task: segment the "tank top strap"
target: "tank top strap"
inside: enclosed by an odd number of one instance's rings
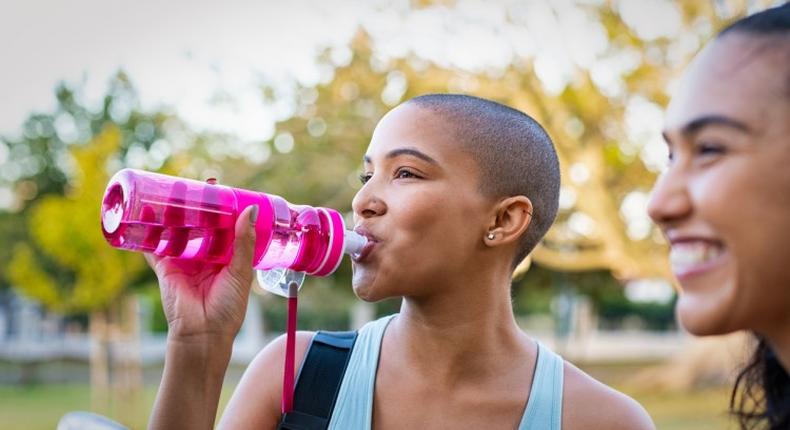
[[[532,385],[527,405],[518,430],[536,429],[545,430],[561,430],[563,386],[563,377],[564,367],[562,358],[538,341],[538,358]]]
[[[396,314],[368,323],[360,329],[347,366],[328,428],[329,430],[370,429],[372,420],[373,402],[373,397],[381,344],[386,327]]]

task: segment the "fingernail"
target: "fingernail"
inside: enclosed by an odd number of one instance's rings
[[[253,227],[256,223],[259,212],[259,207],[257,204],[252,206],[252,208],[250,216],[250,222]]]

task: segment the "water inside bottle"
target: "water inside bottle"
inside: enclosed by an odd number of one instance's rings
[[[105,238],[114,247],[176,258],[191,259],[226,265],[231,259],[235,234],[235,222],[241,210],[252,204],[258,204],[261,209],[256,227],[256,244],[252,264],[255,269],[287,268],[297,271],[313,272],[321,268],[332,269],[340,255],[330,254],[330,247],[344,240],[340,236],[333,239],[333,232],[339,228],[326,209],[290,204],[279,196],[126,169],[115,175],[107,189],[102,204],[101,224]]]

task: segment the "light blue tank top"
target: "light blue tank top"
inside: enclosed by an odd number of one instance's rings
[[[360,329],[338,395],[328,430],[371,429],[374,391],[381,342],[387,325],[395,315],[391,315],[367,324]],[[561,430],[563,382],[563,360],[552,351],[538,342],[538,358],[530,394],[518,430]]]

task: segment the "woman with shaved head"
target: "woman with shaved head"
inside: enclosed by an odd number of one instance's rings
[[[363,159],[362,186],[353,200],[355,230],[369,239],[368,245],[354,258],[352,287],[359,298],[369,302],[402,297],[401,311],[368,324],[359,330],[338,389],[329,385],[328,372],[312,364],[313,348],[324,348],[323,333],[299,332],[296,341],[297,366],[303,362],[296,389],[298,395],[304,382],[313,384],[305,399],[331,397],[327,407],[299,407],[281,414],[282,371],[285,343],[281,337],[263,349],[247,370],[223,415],[220,427],[293,430],[484,429],[555,430],[594,429],[650,430],[654,425],[640,404],[594,380],[521,330],[514,317],[510,296],[513,269],[537,245],[556,218],[560,183],[558,159],[549,135],[527,114],[487,99],[455,94],[431,94],[414,98],[393,109],[379,121]],[[237,226],[236,255],[228,268],[200,267],[186,271],[176,260],[148,258],[158,276],[170,329],[164,375],[151,422],[151,428],[210,428],[234,337],[243,319],[251,278],[249,266],[252,235],[244,213]],[[329,341],[329,348],[339,349],[337,341]]]

